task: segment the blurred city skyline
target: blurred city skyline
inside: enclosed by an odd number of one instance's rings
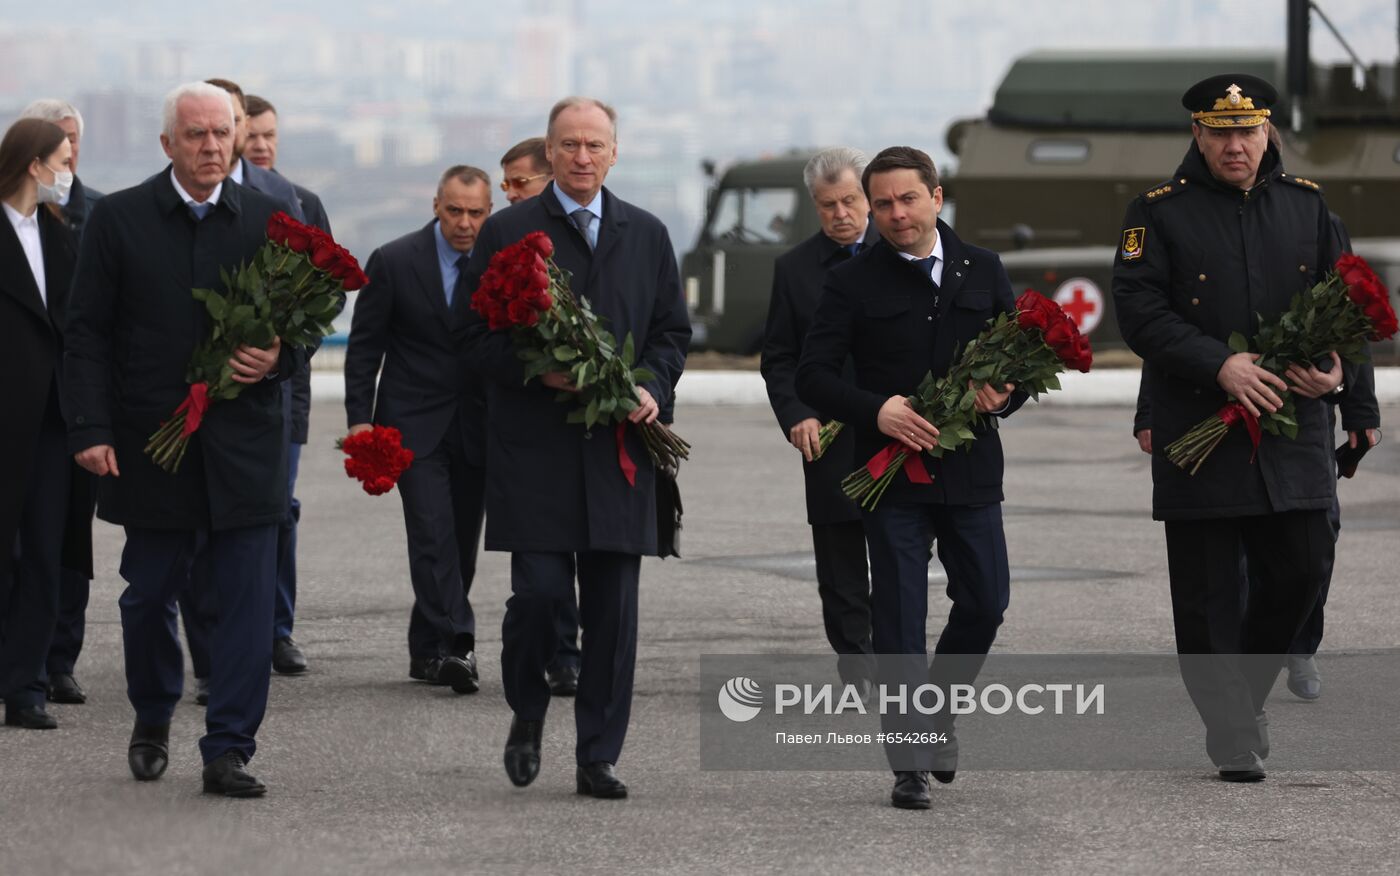
[[[295,3],[246,0],[194,24],[189,4],[167,0],[122,4],[84,0],[47,8],[5,1],[0,23],[0,121],[7,125],[28,101],[41,96],[71,99],[86,121],[79,176],[104,192],[131,186],[165,165],[158,141],[161,97],[180,82],[223,75],[273,102],[279,110],[279,170],[322,195],[338,237],[359,256],[427,221],[437,174],[450,163],[477,164],[499,181],[499,156],[519,139],[542,133],[549,105],[569,93],[605,98],[619,109],[619,161],[608,187],[662,217],[679,254],[692,245],[705,209],[702,158],[718,163],[828,145],[854,145],[871,152],[895,143],[917,145],[951,167],[943,133],[954,119],[983,114],[1010,62],[1030,50],[1284,49],[1283,0],[1244,4],[1207,0],[1122,5],[1111,1],[953,3],[910,0],[712,0],[704,4],[607,0],[525,0],[512,5],[441,0],[305,0]],[[1321,7],[1365,62],[1392,62],[1397,54],[1397,4],[1391,0],[1323,0]],[[1315,60],[1345,61],[1344,50],[1315,16],[1311,44]],[[497,210],[507,202],[494,190]]]

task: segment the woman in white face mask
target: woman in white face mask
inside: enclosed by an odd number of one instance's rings
[[[76,243],[56,207],[72,185],[71,145],[60,127],[43,120],[21,119],[9,128],[0,144],[0,268],[0,409],[6,413],[6,427],[0,430],[0,459],[7,459],[10,477],[0,479],[0,695],[5,701],[5,725],[33,729],[52,729],[57,723],[45,710],[45,661],[57,618],[61,560],[86,537],[90,564],[90,534],[69,526],[70,488],[85,484],[73,478],[73,460],[66,448],[66,429],[60,410],[64,321],[76,258]]]

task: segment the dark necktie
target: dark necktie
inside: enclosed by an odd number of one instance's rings
[[[215,205],[209,202],[199,203],[191,201],[186,203],[191,215],[197,223],[208,215]]]
[[[853,257],[859,253],[861,244],[857,241],[844,247],[849,251],[851,257]]]
[[[585,208],[580,208],[570,213],[570,218],[581,233],[592,251],[595,247],[594,237],[590,234],[590,228],[594,216],[590,211]]]
[[[454,263],[457,270],[457,277],[453,286],[446,288],[446,302],[449,309],[452,307],[455,297],[456,287],[461,285],[465,269],[468,259],[468,254],[463,254],[458,257]]]
[[[924,258],[911,260],[911,264],[914,265],[916,270],[927,280],[934,284],[937,289],[938,283],[933,283],[932,276],[932,272],[937,260],[937,256],[931,256]]]

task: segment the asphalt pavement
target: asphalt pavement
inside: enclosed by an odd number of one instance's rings
[[[509,718],[500,683],[499,630],[507,588],[507,556],[483,552],[474,591],[483,686],[468,697],[408,680],[405,635],[411,598],[398,496],[368,497],[344,477],[333,441],[344,418],[335,404],[317,404],[301,471],[300,591],[295,635],[311,662],[305,676],[276,678],[252,769],[271,789],[261,801],[215,799],[201,795],[197,748],[203,716],[188,692],[174,719],[171,768],[159,782],[137,784],[124,763],[132,713],[125,698],[118,616],[120,531],[100,523],[87,643],[76,673],[90,696],[86,705],[49,707],[62,726],[52,733],[0,728],[0,873],[110,874],[221,873],[231,874],[749,872],[859,873],[920,872],[1348,872],[1400,872],[1400,776],[1393,772],[1272,772],[1262,785],[1221,784],[1202,753],[1199,769],[1168,771],[963,771],[952,786],[935,786],[929,812],[894,811],[887,772],[721,772],[700,769],[701,654],[823,653],[826,649],[813,577],[798,460],[764,407],[681,407],[676,427],[696,448],[680,476],[685,508],[681,558],[644,562],[636,693],[628,742],[618,769],[632,790],[625,802],[585,799],[574,794],[571,702],[556,701],[546,722],[543,773],[527,790],[509,785],[500,757]],[[1006,423],[1006,531],[1013,569],[1040,570],[1018,578],[995,649],[1009,653],[1171,651],[1173,644],[1162,528],[1151,520],[1148,462],[1130,435],[1130,409],[1049,406],[1023,409]],[[1303,704],[1279,687],[1269,708],[1277,727],[1300,709],[1327,709],[1328,651],[1399,651],[1400,443],[1386,442],[1365,459],[1360,477],[1342,484],[1343,528],[1321,656],[1323,699]],[[1397,714],[1394,690],[1373,690],[1374,707]],[[934,584],[930,627],[940,626],[947,602]]]

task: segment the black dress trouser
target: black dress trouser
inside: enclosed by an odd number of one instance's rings
[[[1331,573],[1335,544],[1326,509],[1220,519],[1168,521],[1165,526],[1175,633],[1181,671],[1190,696],[1207,728],[1207,752],[1217,765],[1248,751],[1265,752],[1258,718],[1296,634],[1312,610],[1320,589]],[[1254,583],[1247,585],[1239,570],[1242,552]]]

